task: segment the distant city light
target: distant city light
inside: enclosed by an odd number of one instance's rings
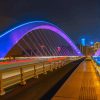
[[[92,40],[90,43],[91,46],[95,44],[94,43]]]
[[[86,41],[85,38],[83,38],[81,39],[81,43],[84,47],[86,45]]]
[[[100,65],[100,56],[97,56],[93,57],[94,61],[99,65]]]

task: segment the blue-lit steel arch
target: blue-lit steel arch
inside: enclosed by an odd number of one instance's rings
[[[67,35],[67,34],[64,33],[61,29],[54,25],[50,23],[43,21],[30,21],[32,22],[25,23],[14,28],[6,32],[2,35],[0,37],[0,59],[1,57],[4,58],[11,49],[16,43],[18,43],[19,40],[23,38],[23,36],[25,36],[28,32],[39,29],[47,29],[53,31],[65,39],[65,40],[75,51],[78,56],[81,56],[82,55],[80,51],[71,40]]]

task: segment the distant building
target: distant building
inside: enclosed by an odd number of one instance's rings
[[[94,55],[96,51],[100,48],[100,42],[96,42],[95,44],[91,46],[90,44],[90,46],[86,46],[85,44],[85,46],[81,44],[78,45],[78,47],[79,47],[81,52],[85,55],[87,56],[91,56]]]
[[[82,53],[87,56],[91,56],[92,54],[92,48],[89,46],[83,46],[82,49]]]
[[[79,45],[81,46],[77,46],[79,47],[81,52],[86,56],[91,56],[95,53],[94,50],[94,46],[85,46]]]
[[[100,42],[96,42],[94,45],[94,51],[96,52],[100,47]]]

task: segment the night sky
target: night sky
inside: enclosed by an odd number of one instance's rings
[[[81,38],[86,38],[88,45],[89,43],[89,41],[95,41],[93,42],[100,41],[100,0],[0,0],[0,34],[1,34],[5,31],[13,27],[26,22],[36,20],[42,20],[51,22],[55,24],[66,32],[72,39],[72,40],[76,42],[76,44],[79,43]]]

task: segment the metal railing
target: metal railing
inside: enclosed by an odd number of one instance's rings
[[[32,64],[25,65],[12,68],[11,68],[0,70],[0,95],[4,95],[6,93],[5,90],[7,88],[16,84],[26,85],[24,84],[26,84],[26,80],[27,80],[31,78],[38,78],[39,75],[43,73],[43,74],[47,74],[47,71],[53,71],[53,69],[56,69],[64,66],[67,62],[66,58],[65,60],[61,60],[52,62],[44,62]]]
[[[100,66],[98,65],[97,64],[93,59],[91,59],[92,63],[95,68],[95,69],[99,75],[100,77]]]

